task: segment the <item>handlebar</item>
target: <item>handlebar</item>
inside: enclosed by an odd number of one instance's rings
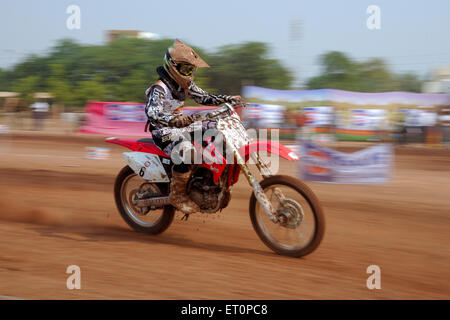
[[[230,116],[234,111],[235,113],[235,108],[233,106],[241,107],[245,108],[247,105],[247,103],[239,104],[232,102],[230,103],[225,103],[223,106],[212,111],[207,113],[195,113],[192,115],[194,119],[194,121],[203,121],[207,120],[212,121],[219,116],[226,113]]]
[[[225,113],[231,113],[228,111],[234,111],[234,110],[231,104],[226,103],[225,105],[213,111],[209,112],[205,115],[206,117],[206,119],[211,120],[216,117]]]
[[[233,106],[229,103],[225,103],[223,106],[205,114],[196,114],[195,118],[200,121],[207,120],[213,120],[219,116],[226,113],[229,115],[235,111]]]

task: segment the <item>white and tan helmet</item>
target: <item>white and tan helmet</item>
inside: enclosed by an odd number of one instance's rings
[[[187,89],[193,81],[195,69],[209,66],[193,49],[178,39],[176,39],[174,43],[167,51],[164,58],[164,67],[174,81],[183,88]]]

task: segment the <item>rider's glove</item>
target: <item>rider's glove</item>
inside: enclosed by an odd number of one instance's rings
[[[195,120],[193,121],[202,121],[206,120],[206,118],[204,114],[199,113],[195,113],[190,116]]]
[[[232,96],[230,99],[230,101],[232,104],[244,106],[245,108],[246,103],[244,99],[240,96],[239,95],[237,96]]]
[[[179,115],[170,120],[168,124],[170,127],[174,127],[181,128],[188,126],[195,121],[194,117],[192,116]]]

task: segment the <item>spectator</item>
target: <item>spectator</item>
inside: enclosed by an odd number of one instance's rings
[[[306,122],[306,116],[303,112],[299,114],[296,114],[295,116],[296,126],[300,128],[304,126]]]
[[[42,124],[49,110],[49,105],[45,100],[41,99],[39,99],[39,100],[31,105],[29,107],[33,109],[33,113],[34,125],[33,130],[37,131],[42,129]]]

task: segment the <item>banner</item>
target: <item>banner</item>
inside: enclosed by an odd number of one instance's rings
[[[286,107],[281,105],[263,104],[259,104],[253,103],[248,105],[243,111],[243,120],[247,122],[250,127],[265,128],[279,128],[285,121],[285,115]]]
[[[400,113],[401,111],[405,116],[405,126],[412,127],[417,127],[434,126],[436,123],[438,119],[438,114],[435,112],[417,109],[400,109]]]
[[[321,127],[326,127],[334,125],[334,108],[330,106],[318,106],[316,107],[303,107],[303,111],[306,118],[305,123],[306,126]]]
[[[330,101],[338,103],[345,103],[353,105],[390,105],[394,104],[413,105],[450,105],[450,94],[432,94],[405,92],[388,92],[374,93],[356,92],[332,89],[302,90],[281,90],[251,86],[243,86],[243,96],[248,99],[257,99],[265,101],[299,102],[318,101]]]
[[[387,111],[383,109],[353,109],[351,111],[350,128],[357,130],[375,130],[384,129],[387,122]]]
[[[89,133],[119,136],[151,136],[151,134],[144,132],[144,130],[147,119],[145,112],[145,105],[131,102],[108,102],[94,101],[87,104],[85,108],[85,122],[80,131],[82,133]],[[189,115],[195,112],[207,112],[210,110],[216,109],[218,107],[183,107],[183,114]]]
[[[393,160],[393,154],[391,144],[381,144],[374,146],[349,154],[340,152],[311,143],[306,141],[302,141],[299,149],[300,159],[299,163],[300,179],[307,181],[322,182],[341,184],[379,184],[388,183],[390,180],[391,164]]]

